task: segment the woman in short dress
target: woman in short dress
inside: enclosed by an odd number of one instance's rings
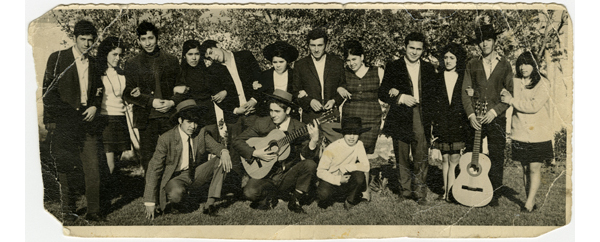
[[[267,99],[263,98],[261,94],[272,94],[276,88],[287,92],[292,93],[293,70],[291,68],[291,64],[297,59],[299,54],[296,48],[283,41],[277,41],[266,46],[263,50],[263,54],[266,59],[271,62],[273,67],[261,73],[261,79],[253,84],[253,89],[260,91],[261,99],[257,105],[256,111],[258,116],[268,116],[269,114]],[[290,115],[294,118],[299,120],[299,114],[296,109]]]
[[[100,114],[107,120],[107,125],[103,132],[103,140],[104,148],[110,173],[113,173],[115,166],[115,161],[119,160],[123,151],[130,150],[131,144],[127,122],[126,112],[126,107],[122,98],[123,91],[125,87],[125,79],[123,71],[119,66],[120,60],[123,54],[124,47],[122,40],[116,37],[108,37],[101,42],[98,48],[97,60],[98,66],[98,75],[101,79],[104,86],[104,92],[102,101]]]
[[[364,64],[364,50],[360,42],[353,40],[349,40],[344,43],[343,57],[346,63],[346,87],[338,87],[338,93],[346,99],[342,109],[342,117],[361,117],[363,126],[371,128],[368,132],[361,134],[360,139],[364,144],[367,154],[373,154],[381,125],[382,110],[378,98],[378,93],[381,77],[383,77],[382,69],[375,67],[369,67]]]
[[[521,210],[525,212],[533,212],[537,207],[535,203],[535,197],[541,181],[541,167],[544,161],[548,161],[553,159],[553,149],[551,141],[553,137],[552,128],[548,108],[550,86],[550,82],[539,73],[539,68],[538,63],[531,52],[527,51],[519,56],[516,63],[516,76],[513,81],[514,85],[514,99],[511,93],[505,90],[501,91],[501,101],[512,106],[513,110],[511,127],[512,149],[512,160],[520,162],[523,168],[523,176],[527,199]]]
[[[342,107],[342,117],[360,117],[362,120],[362,125],[366,128],[371,129],[361,134],[359,138],[363,143],[367,154],[373,154],[374,152],[382,121],[382,111],[378,96],[378,91],[381,80],[383,76],[383,69],[375,67],[369,67],[364,64],[364,50],[360,42],[356,40],[349,40],[344,43],[343,53],[343,57],[346,63],[345,73],[346,79],[346,85],[337,89],[338,93],[346,99]],[[366,176],[367,190],[362,194],[365,200],[370,201],[369,174],[367,171]]]
[[[212,96],[210,86],[208,85],[207,72],[207,68],[201,55],[199,50],[200,44],[198,40],[186,40],[183,45],[182,50],[181,71],[174,89],[174,93],[184,93],[186,97],[192,98],[198,106],[206,107],[208,112],[203,115],[202,120],[204,124],[217,124],[215,110],[211,97]]]
[[[432,92],[436,93],[433,100],[431,110],[433,111],[431,117],[433,130],[426,130],[426,132],[431,131],[434,138],[433,147],[441,151],[443,160],[442,167],[444,186],[444,194],[439,198],[451,202],[449,194],[456,178],[455,169],[459,162],[461,156],[460,152],[465,146],[466,138],[469,137],[468,127],[469,123],[462,104],[461,97],[461,90],[466,64],[466,51],[458,44],[454,43],[450,43],[442,49],[440,68]]]

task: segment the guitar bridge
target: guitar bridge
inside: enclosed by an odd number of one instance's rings
[[[466,190],[478,192],[483,192],[483,189],[482,188],[472,187],[465,185],[464,184],[461,188]]]

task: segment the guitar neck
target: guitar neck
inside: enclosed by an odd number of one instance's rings
[[[472,160],[471,162],[475,164],[478,164],[480,151],[481,145],[481,133],[482,133],[481,129],[475,131],[475,135],[473,148],[472,155]]]
[[[301,128],[296,130],[289,134],[285,137],[277,141],[278,146],[282,146],[288,144],[294,140],[307,134],[308,132],[308,130],[307,125],[305,125]]]

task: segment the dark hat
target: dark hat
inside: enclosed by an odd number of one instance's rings
[[[199,119],[197,120],[191,120],[199,124],[202,121],[201,118],[208,111],[206,107],[202,107],[197,105],[194,99],[186,99],[177,103],[176,108],[176,112],[171,116],[171,120],[174,122],[178,119],[183,111],[193,110],[193,112],[197,113]]]
[[[496,32],[494,29],[493,25],[489,24],[485,24],[487,25],[481,25],[476,27],[475,30],[475,38],[472,38],[472,43],[479,43],[483,41],[483,40],[490,39],[490,38],[495,40],[497,36],[498,35],[502,33],[503,32]]]
[[[362,125],[362,121],[360,117],[343,117],[342,120],[341,125],[341,129],[335,128],[331,128],[335,131],[339,133],[346,134],[360,134],[368,131],[371,130],[371,127],[363,128]]]
[[[284,41],[275,41],[277,42],[267,45],[263,50],[263,54],[266,59],[270,62],[271,62],[274,56],[275,55],[279,55],[289,63],[294,61],[298,58],[299,54],[298,50],[293,46]]]
[[[280,101],[288,105],[289,106],[294,107],[298,106],[292,101],[292,94],[280,89],[275,89],[272,95],[264,93],[269,98],[279,101]]]

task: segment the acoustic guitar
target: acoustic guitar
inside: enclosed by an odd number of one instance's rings
[[[287,159],[290,154],[291,149],[290,144],[292,142],[296,139],[304,136],[309,133],[306,125],[301,128],[295,130],[287,135],[285,135],[284,131],[277,129],[272,130],[266,137],[257,137],[248,139],[246,142],[249,146],[254,148],[277,153],[277,157],[276,161],[267,161],[254,157],[249,160],[245,160],[242,156],[242,163],[245,170],[251,178],[257,179],[261,179],[267,175],[276,162]],[[317,120],[318,125],[334,121],[337,117],[333,110],[329,110],[321,115]]]
[[[454,183],[452,190],[455,200],[466,206],[477,207],[481,207],[487,205],[491,200],[493,196],[493,188],[488,175],[491,165],[490,159],[484,154],[480,154],[481,140],[481,128],[480,130],[476,130],[474,143],[473,152],[469,152],[462,155],[459,162],[460,172]],[[477,120],[480,121],[487,111],[487,102],[483,103],[476,101],[476,110]]]

